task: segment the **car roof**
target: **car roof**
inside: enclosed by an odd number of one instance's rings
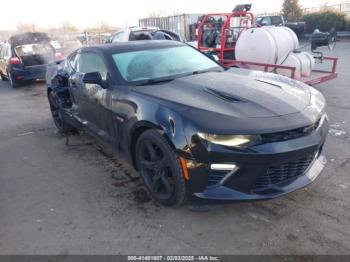
[[[146,31],[155,30],[159,30],[159,27],[151,26],[147,26],[149,27],[130,27],[129,30],[132,31]]]
[[[51,40],[46,33],[38,32],[33,32],[35,33],[30,32],[26,32],[26,33],[17,34],[10,37],[9,39],[9,43],[14,46],[26,44],[31,44],[43,42],[48,42]]]
[[[186,46],[186,44],[177,41],[163,40],[141,40],[139,41],[120,42],[116,43],[108,44],[94,46],[86,47],[81,48],[82,51],[94,51],[99,50],[105,53],[109,53],[110,54],[115,53],[119,53],[133,51],[137,51],[153,49],[160,48],[173,47],[182,46]]]

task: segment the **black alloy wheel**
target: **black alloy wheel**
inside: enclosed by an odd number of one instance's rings
[[[166,139],[162,135],[161,133],[155,130],[146,130],[139,138],[136,145],[136,160],[139,171],[144,180],[145,185],[152,197],[158,202],[167,206],[178,206],[182,204],[185,197],[185,183],[180,163],[176,153],[171,147]]]
[[[59,99],[56,94],[53,93],[55,92],[50,92],[49,95],[49,100],[50,108],[54,123],[59,130],[60,132],[65,133],[72,131],[76,130],[66,122],[63,117],[60,104]]]

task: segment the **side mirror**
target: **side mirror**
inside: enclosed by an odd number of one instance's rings
[[[89,72],[91,73],[86,73],[83,78],[83,82],[86,84],[97,84],[101,86],[103,88],[107,88],[106,84],[103,80],[101,74],[98,72]]]

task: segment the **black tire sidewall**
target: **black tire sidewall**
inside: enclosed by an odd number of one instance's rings
[[[75,131],[75,128],[71,126],[65,121],[59,100],[59,99],[56,94],[52,91],[48,94],[49,105],[50,103],[50,109],[53,119],[54,123],[58,130],[62,133],[69,133],[67,132]],[[52,113],[51,108],[52,104],[51,99],[53,99],[55,100],[61,115],[62,126],[59,126],[54,117]]]
[[[8,81],[8,80],[2,72],[0,72],[0,76],[2,81]]]
[[[19,85],[17,81],[13,80],[13,77],[11,73],[9,71],[8,76],[8,78],[10,82],[11,87],[13,88],[17,88]]]
[[[169,143],[159,131],[152,129],[148,130],[141,134],[137,141],[136,145],[135,156],[136,161],[140,174],[144,178],[139,163],[139,157],[138,153],[141,145],[144,140],[150,140],[157,144],[169,160],[170,162],[172,173],[174,180],[174,186],[175,184],[174,192],[170,198],[166,199],[158,199],[156,195],[154,195],[151,189],[145,183],[145,187],[146,187],[151,197],[159,203],[165,206],[180,206],[184,202],[186,193],[185,186],[185,181],[183,175],[182,169],[177,155],[169,144]]]

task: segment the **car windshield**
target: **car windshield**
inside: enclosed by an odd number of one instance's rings
[[[264,17],[255,17],[254,21],[255,19],[254,23],[256,24],[260,23],[263,18]]]
[[[172,47],[146,50],[120,53],[113,54],[113,59],[120,73],[126,82],[139,82],[163,80],[168,80],[187,75],[201,73],[209,71],[221,71],[224,69],[221,67],[211,59],[192,48],[188,46],[183,46],[179,47]]]

